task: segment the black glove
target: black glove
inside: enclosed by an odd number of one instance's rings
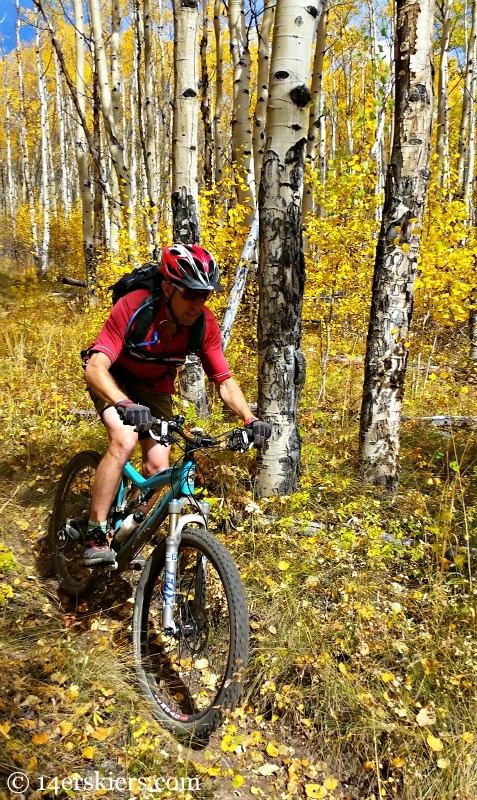
[[[256,419],[252,419],[245,427],[248,433],[253,434],[253,445],[258,448],[262,448],[271,435],[271,426],[266,422]],[[249,436],[250,440],[252,436]]]
[[[146,432],[150,429],[152,421],[152,416],[149,408],[140,404],[136,404],[129,400],[126,400],[115,403],[115,407],[121,420],[125,424],[133,426],[138,433],[142,433]]]

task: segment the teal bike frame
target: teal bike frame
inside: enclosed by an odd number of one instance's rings
[[[176,466],[168,468],[146,479],[128,462],[125,466],[112,510],[117,517],[115,529],[119,528],[126,512],[126,491],[131,485],[143,495],[169,485],[169,490],[159,503],[123,544],[115,548],[113,539],[112,547],[116,550],[116,558],[117,568],[120,572],[137,556],[147,543],[154,539],[155,531],[169,514],[169,529],[166,541],[166,554],[163,617],[163,630],[167,633],[175,633],[177,628],[173,618],[173,607],[177,569],[177,562],[182,530],[186,526],[192,524],[207,530],[207,523],[210,507],[207,502],[199,501],[194,497],[195,477],[195,462],[186,449],[183,462]],[[191,505],[197,513],[181,514],[186,505]]]

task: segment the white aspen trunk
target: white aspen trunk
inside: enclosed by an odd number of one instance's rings
[[[442,29],[437,97],[437,143],[436,147],[438,156],[438,181],[441,188],[449,187],[450,177],[449,148],[449,95],[448,91],[449,77],[448,61],[451,29],[451,14],[454,0],[446,0],[444,8],[444,14],[442,22]]]
[[[158,238],[157,185],[156,181],[157,171],[157,157],[155,147],[154,131],[155,119],[154,121],[152,46],[153,40],[152,19],[149,0],[144,0],[143,5],[144,37],[144,81],[145,103],[145,133],[144,166],[146,177],[148,201],[148,218],[152,243],[153,257],[158,258]]]
[[[253,134],[252,139],[256,190],[259,186],[265,140],[266,116],[270,70],[271,31],[275,12],[275,0],[265,0],[262,22],[260,27],[258,47],[257,86],[257,96],[254,114]]]
[[[378,42],[375,13],[374,10],[374,0],[367,0],[367,3],[369,15],[370,37],[371,46],[370,51],[370,57],[373,74],[373,83],[375,102],[376,123],[374,141],[370,153],[376,163],[376,184],[375,188],[376,198],[376,205],[375,218],[379,221],[381,218],[385,176],[385,165],[383,157],[384,151],[382,144],[384,133],[384,128],[386,105],[388,90],[383,91],[379,77],[378,70],[378,63],[380,60],[378,56]],[[365,97],[365,88],[363,87],[363,97]]]
[[[198,0],[173,0],[175,37],[174,38],[174,104],[172,158],[172,195],[171,200],[173,219],[173,241],[192,244],[200,242],[200,225],[198,211],[198,68],[199,45],[198,38],[199,21]],[[188,356],[185,365],[179,371],[181,397],[194,404],[198,415],[205,418],[208,414],[208,408],[204,375],[200,361],[196,356]]]
[[[61,83],[61,74],[57,55],[54,49],[53,54],[55,70],[56,106],[58,125],[58,133],[59,137],[58,148],[59,148],[61,201],[64,213],[67,218],[70,214],[71,208],[70,198],[68,190],[68,174],[66,148],[65,121],[65,109]]]
[[[255,253],[258,236],[259,224],[258,211],[256,211],[248,236],[242,251],[235,278],[234,284],[228,298],[226,308],[221,327],[221,338],[223,351],[225,352],[229,342],[232,330],[245,287],[250,265],[255,259]]]
[[[324,123],[323,63],[326,43],[328,16],[327,0],[325,0],[319,19],[315,47],[312,77],[310,111],[308,129],[307,152],[307,159],[313,171],[316,167],[317,145],[321,142]],[[303,217],[313,211],[313,191],[311,186],[305,183],[303,202]],[[318,209],[318,215],[322,216],[322,209]]]
[[[202,0],[202,34],[200,42],[201,84],[201,99],[200,104],[203,132],[203,154],[202,183],[207,190],[211,190],[213,183],[212,163],[213,159],[213,144],[212,125],[210,115],[210,89],[209,72],[207,62],[208,38],[209,33],[208,4],[207,0]]]
[[[75,77],[76,81],[75,86],[79,108],[76,115],[76,158],[82,206],[82,220],[83,246],[87,286],[89,295],[93,293],[96,280],[96,256],[94,240],[93,213],[93,203],[91,182],[88,163],[88,151],[82,119],[85,115],[86,108],[85,61],[84,17],[82,0],[74,0],[73,4],[75,32]]]
[[[36,269],[39,270],[40,266],[40,262],[38,242],[38,235],[35,208],[35,200],[31,176],[30,162],[25,119],[25,94],[23,74],[23,68],[21,58],[20,25],[20,9],[19,0],[15,0],[16,14],[16,22],[15,26],[16,38],[16,51],[19,94],[20,138],[22,154],[23,177],[29,211],[30,227],[32,242],[32,253]]]
[[[476,79],[475,72],[473,72],[470,89],[469,110],[469,129],[467,161],[464,178],[464,200],[466,207],[469,224],[475,225],[475,207],[473,193],[475,158],[475,89]],[[473,63],[475,64],[476,56],[476,41],[474,38],[474,50],[472,56]]]
[[[174,22],[175,28],[174,51],[174,103],[172,157],[172,193],[173,237],[174,241],[186,243],[198,243],[200,239],[200,229],[198,213],[198,37],[199,16],[197,0],[174,0]]]
[[[41,154],[41,201],[43,216],[43,228],[42,241],[39,251],[39,274],[42,276],[46,275],[48,267],[48,256],[50,232],[50,209],[49,176],[50,173],[48,161],[48,122],[47,103],[45,87],[43,66],[41,62],[40,47],[40,20],[38,15],[35,42],[36,64],[40,110]]]
[[[267,447],[260,454],[256,485],[259,496],[289,494],[297,489],[299,475],[301,443],[297,425],[297,405],[305,374],[305,362],[301,346],[301,315],[305,274],[302,235],[302,215],[303,178],[309,114],[312,48],[319,0],[307,4],[293,0],[283,0],[277,4],[272,49],[266,140],[259,195],[259,280],[260,294],[258,324],[259,377],[259,416],[271,424],[272,434]]]
[[[121,108],[122,86],[120,61],[119,57],[120,37],[121,15],[120,11],[119,0],[112,0],[111,5],[111,27],[110,50],[111,76],[111,94],[112,112],[115,130],[119,133],[121,125],[121,116],[120,112]]]
[[[333,162],[336,157],[336,114],[335,110],[337,106],[337,97],[335,83],[335,60],[332,51],[330,54],[330,65],[331,87],[331,102],[329,118],[330,120],[330,158]]]
[[[458,146],[459,154],[457,169],[457,182],[460,194],[464,196],[465,191],[467,152],[468,154],[468,136],[470,125],[470,110],[475,67],[475,47],[477,36],[477,0],[473,0],[472,5],[472,13],[471,28],[468,42],[464,86],[461,120],[459,134],[459,142]]]
[[[213,121],[214,141],[214,175],[216,183],[221,183],[223,176],[223,169],[224,147],[222,117],[224,105],[223,84],[223,45],[220,8],[222,0],[215,0],[214,5],[214,28],[216,55],[215,107]]]
[[[108,146],[116,176],[122,210],[124,215],[130,243],[135,244],[136,238],[129,175],[125,166],[124,153],[124,146],[119,139],[119,133],[115,120],[111,90],[109,82],[107,63],[100,10],[99,0],[89,0],[90,13],[95,65],[98,77],[102,111],[107,138]]]
[[[360,461],[365,480],[371,483],[385,485],[391,492],[397,490],[399,475],[400,426],[415,282],[423,216],[430,174],[429,169],[433,106],[433,28],[434,0],[397,0],[396,54],[395,59],[395,133],[390,164],[388,168],[384,209],[376,255],[365,364],[365,373],[360,421]]]
[[[228,7],[231,55],[233,67],[233,90],[232,133],[239,178],[237,186],[237,192],[238,202],[250,209],[246,222],[249,226],[252,222],[256,196],[250,111],[250,56],[248,36],[245,20],[244,0],[229,0]]]
[[[12,228],[12,244],[14,249],[16,234],[16,199],[12,167],[11,131],[11,114],[10,110],[11,106],[10,91],[8,85],[6,87],[6,102],[5,111],[6,117],[5,122],[6,144],[6,161],[7,183],[7,200],[8,210],[10,215]],[[7,82],[7,68],[5,63],[5,74]]]

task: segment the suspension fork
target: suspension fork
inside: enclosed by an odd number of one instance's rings
[[[211,506],[206,502],[195,503],[192,498],[184,497],[179,500],[170,501],[168,506],[169,520],[169,532],[165,542],[166,547],[165,562],[165,572],[163,592],[163,630],[166,635],[175,634],[178,630],[178,626],[174,618],[174,601],[176,588],[178,555],[184,526],[193,523],[207,530],[207,521]],[[199,563],[196,571],[195,590],[195,597],[203,598],[205,575],[205,565],[202,557],[198,556]],[[183,506],[192,503],[200,508],[201,514],[180,514]]]

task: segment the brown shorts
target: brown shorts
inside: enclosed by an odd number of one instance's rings
[[[155,417],[169,420],[173,417],[172,400],[171,395],[166,393],[160,393],[141,388],[133,390],[131,386],[120,385],[120,387],[129,398],[135,402],[147,406],[151,410],[151,414]],[[98,413],[101,417],[104,411],[113,405],[96,394],[92,390],[88,390]],[[149,434],[143,435],[139,438],[143,438]]]

